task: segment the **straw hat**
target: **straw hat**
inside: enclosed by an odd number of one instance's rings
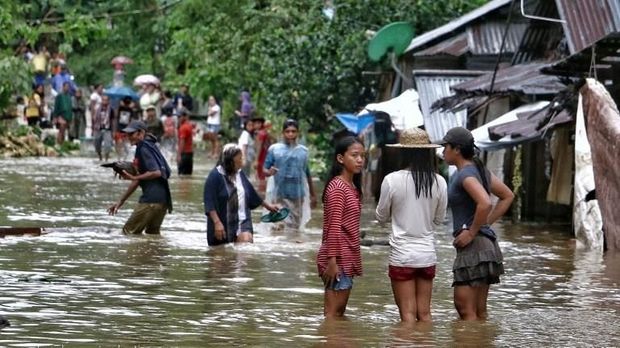
[[[405,148],[437,148],[441,145],[433,144],[431,143],[428,134],[424,130],[417,128],[413,128],[402,131],[399,136],[399,144],[386,144],[390,147]]]

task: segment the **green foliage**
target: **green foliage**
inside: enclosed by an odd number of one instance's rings
[[[12,101],[14,104],[14,96],[17,94],[26,94],[31,88],[31,78],[30,67],[25,60],[12,56],[0,57],[0,76],[4,76],[0,81],[0,110],[4,110]]]
[[[117,0],[113,2],[57,0],[50,1],[36,0],[21,2],[0,0],[0,73],[14,69],[8,76],[27,74],[27,68],[17,69],[17,60],[1,63],[13,54],[20,39],[32,45],[45,44],[52,50],[67,52],[68,64],[80,85],[109,84],[112,78],[111,59],[117,55],[126,55],[135,61],[126,67],[128,84],[137,74],[152,73],[163,79],[165,88],[175,88],[183,82],[189,84],[193,95],[203,99],[212,93],[223,100],[223,119],[231,118],[238,102],[239,91],[244,88],[250,90],[260,113],[274,121],[290,117],[302,120],[307,131],[320,133],[338,127],[331,119],[335,112],[351,112],[373,100],[372,81],[362,75],[364,71],[391,70],[385,61],[379,65],[366,58],[367,30],[376,31],[393,21],[409,21],[414,25],[416,33],[422,33],[446,22],[486,2],[482,0],[391,0],[381,1],[333,0],[335,14],[330,20],[323,12],[324,1],[311,0],[247,0],[225,1],[190,0]],[[25,85],[15,82],[1,82],[0,87],[0,108],[5,107],[8,99],[3,95],[21,92]],[[327,135],[308,138],[322,145],[317,157],[325,151]]]
[[[66,141],[56,148],[60,154],[67,154],[75,151],[79,151],[80,147],[79,143],[75,143],[71,141]]]
[[[80,13],[81,8],[72,1],[57,0],[51,3],[40,1],[18,2],[7,0],[0,0],[0,76],[4,77],[0,83],[0,109],[5,110],[15,95],[29,93],[32,79],[31,68],[21,57],[19,50],[20,44],[27,44],[32,47],[49,42],[62,43],[62,47],[69,53],[76,47],[85,46],[93,39],[100,35],[103,27],[101,22],[94,19],[87,11]]]

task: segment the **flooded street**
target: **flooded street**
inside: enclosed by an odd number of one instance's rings
[[[387,274],[388,247],[377,245],[362,248],[364,276],[356,279],[347,311],[348,321],[325,325],[322,316],[323,290],[316,272],[315,259],[321,236],[321,210],[314,211],[309,231],[293,235],[270,233],[266,225],[255,223],[255,244],[207,249],[202,197],[204,180],[213,163],[197,163],[193,177],[170,180],[175,210],[165,218],[161,236],[126,237],[119,232],[140,194],[135,193],[115,217],[107,216],[106,207],[120,197],[129,182],[114,179],[111,170],[100,167],[92,158],[30,158],[0,160],[0,226],[44,226],[47,234],[37,237],[29,236],[0,238],[0,311],[13,325],[0,331],[0,346],[137,346],[208,346],[212,345],[249,346],[375,346],[493,346],[568,347],[620,346],[620,256],[575,251],[567,227],[507,225],[498,228],[507,273],[490,292],[488,322],[463,323],[457,320],[452,301],[451,266],[454,256],[448,224],[437,235],[439,265],[432,298],[433,325],[401,329]],[[385,240],[388,229],[374,223],[374,204],[366,201],[363,222],[366,239]],[[254,212],[256,223],[261,211]]]

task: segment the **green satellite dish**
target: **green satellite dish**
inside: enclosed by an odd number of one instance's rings
[[[409,45],[414,35],[414,30],[412,26],[409,22],[396,22],[387,25],[380,29],[373,37],[370,41],[368,48],[368,56],[373,61],[379,61],[390,51],[396,56],[401,55]]]

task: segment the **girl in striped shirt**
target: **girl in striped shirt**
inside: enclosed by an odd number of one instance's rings
[[[324,283],[325,288],[324,299],[324,314],[326,318],[343,317],[353,283],[353,277],[362,275],[360,244],[361,186],[361,172],[365,161],[364,147],[360,140],[354,137],[348,136],[338,141],[335,148],[335,155],[330,173],[324,189],[323,198],[324,211],[322,243],[317,256],[318,272]]]

